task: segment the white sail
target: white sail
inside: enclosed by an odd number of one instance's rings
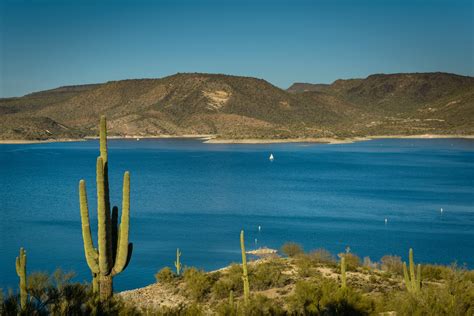
[[[274,158],[273,154],[270,154],[269,160],[272,161],[274,160]]]

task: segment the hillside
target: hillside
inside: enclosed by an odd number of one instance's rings
[[[104,113],[109,118],[110,134],[120,136],[198,135],[209,134],[228,139],[255,138],[281,139],[292,138],[346,137],[376,135],[449,134],[474,134],[474,78],[442,73],[374,75],[364,79],[338,80],[329,85],[295,84],[287,92],[261,79],[213,74],[188,73],[175,75],[159,79],[144,79],[115,81],[99,84],[63,87],[29,94],[22,97],[0,99],[0,139],[44,139],[77,138],[96,135],[97,118]]]
[[[403,277],[403,264],[398,256],[384,256],[380,263],[371,261],[367,256],[362,264],[357,255],[345,254],[348,263],[343,277],[341,266],[327,251],[320,249],[307,254],[300,254],[290,258],[273,257],[249,262],[248,268],[251,295],[247,306],[244,301],[241,264],[233,264],[217,271],[207,273],[194,268],[187,268],[183,274],[178,276],[169,268],[164,268],[155,275],[158,282],[142,288],[119,293],[120,298],[144,314],[179,314],[206,315],[470,315],[473,308],[473,271],[450,267],[434,265],[421,265],[419,270],[420,289],[415,292],[409,291]]]

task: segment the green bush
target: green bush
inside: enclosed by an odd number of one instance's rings
[[[192,298],[198,301],[203,300],[206,295],[210,292],[212,284],[212,280],[210,276],[205,272],[192,267],[190,268],[186,268],[183,275],[185,283],[186,293]]]
[[[381,258],[381,269],[384,271],[399,275],[403,275],[403,264],[400,256],[386,255]]]
[[[345,256],[346,266],[347,271],[356,271],[359,266],[360,268],[361,262],[360,258],[356,255],[352,253],[341,253],[340,252],[339,257]]]
[[[242,275],[242,267],[236,264],[232,264],[225,272],[222,272],[221,277],[213,284],[212,290],[213,296],[219,299],[226,297],[228,297],[230,291],[233,291],[234,294],[238,295],[243,292]]]
[[[292,242],[286,242],[281,248],[281,252],[285,255],[289,257],[294,257],[297,255],[304,253],[302,246],[296,243]]]
[[[320,312],[320,308],[319,304],[322,296],[322,291],[320,285],[316,282],[298,281],[295,286],[294,291],[292,295],[288,297],[287,302],[288,310],[290,314],[303,315],[315,315]]]
[[[282,273],[285,269],[285,265],[277,259],[274,259],[269,261],[258,264],[250,269],[250,273],[249,280],[251,289],[256,290],[264,290],[273,287],[279,287],[283,286],[287,283],[288,277]]]
[[[240,304],[239,307],[238,315],[254,316],[273,315],[286,315],[286,314],[281,305],[274,299],[267,298],[267,297],[260,294],[251,297],[247,306]]]
[[[379,311],[394,311],[399,315],[474,315],[474,284],[467,276],[470,271],[456,269],[452,269],[450,274],[443,284],[427,285],[422,287],[421,291],[415,294],[404,291],[392,291],[386,294],[385,298],[379,301]]]
[[[206,315],[202,307],[197,303],[193,303],[188,305],[183,304],[179,304],[178,306],[173,307],[163,306],[156,309],[152,308],[145,310],[141,310],[141,315],[145,315],[168,316],[177,316],[175,315],[184,316],[195,316]],[[122,315],[127,315],[126,313]]]
[[[423,279],[428,280],[440,280],[449,278],[453,272],[451,268],[445,266],[437,265],[427,264],[425,265],[421,265],[421,274]]]
[[[156,281],[165,284],[170,283],[175,279],[175,275],[173,271],[168,267],[163,267],[159,272],[155,274]]]
[[[309,281],[297,281],[295,288],[294,293],[288,297],[287,304],[289,313],[299,315],[370,315],[374,310],[374,303],[358,292],[349,288],[341,289],[335,281],[328,279]]]
[[[28,285],[29,300],[25,309],[21,310],[18,295],[11,292],[1,301],[0,308],[0,315],[50,315],[54,316],[71,315],[138,315],[140,314],[136,308],[125,304],[120,298],[116,296],[106,302],[101,302],[98,296],[93,293],[89,285],[77,283],[70,283],[74,273],[65,273],[59,269],[51,275],[41,272],[37,272],[31,273],[28,277],[29,284]]]
[[[303,278],[311,276],[313,271],[312,269],[313,267],[313,263],[309,255],[303,254],[296,256],[295,264],[297,269],[297,270],[298,275]]]

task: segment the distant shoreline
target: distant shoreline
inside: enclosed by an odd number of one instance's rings
[[[266,144],[289,143],[309,143],[332,144],[344,144],[377,139],[447,139],[451,138],[474,139],[474,135],[465,135],[453,134],[447,135],[431,134],[409,135],[380,135],[359,137],[339,138],[321,137],[323,138],[299,138],[277,139],[262,139],[254,138],[234,139],[216,138],[216,135],[187,135],[160,135],[138,136],[109,136],[108,139],[139,139],[177,139],[181,138],[190,139],[199,139],[208,144]],[[92,137],[88,136],[80,139],[69,139],[71,138],[61,139],[33,140],[0,140],[0,144],[35,144],[48,143],[71,142],[77,142],[98,139],[98,137]]]

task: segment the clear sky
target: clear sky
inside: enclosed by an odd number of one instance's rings
[[[416,72],[442,71],[474,76],[474,17],[472,0],[349,0],[280,1],[276,0],[230,1],[223,0],[209,1],[172,0],[166,1],[140,1],[74,0],[52,1],[0,0],[0,97],[14,96],[64,85],[92,83],[131,78],[151,78],[167,76],[179,72],[207,72],[250,76],[262,78],[284,89],[294,82],[329,83],[339,78],[364,77],[373,73]]]

